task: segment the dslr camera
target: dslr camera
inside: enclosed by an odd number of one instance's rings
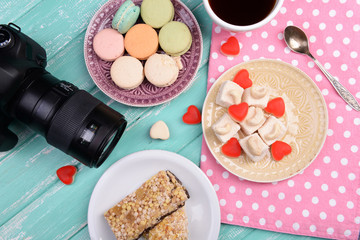
[[[59,80],[45,70],[47,60],[45,50],[37,43],[29,37],[25,35],[17,25],[10,23],[6,25],[0,25],[0,151],[7,151],[13,148],[18,140],[16,134],[9,130],[9,124],[14,120],[18,120],[43,136],[49,144],[70,155],[89,167],[98,167],[104,162],[116,145],[124,132],[127,123],[124,116],[112,109],[84,90],[80,90],[74,85],[68,82]]]

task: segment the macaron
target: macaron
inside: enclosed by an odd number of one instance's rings
[[[93,40],[93,48],[95,52],[102,60],[109,61],[113,61],[124,54],[124,39],[122,35],[122,34],[115,30],[110,28],[107,28],[102,30],[96,34]]]
[[[125,34],[136,22],[140,14],[140,7],[136,6],[131,0],[126,0],[119,8],[116,13],[113,19],[112,24],[112,28],[118,30],[120,33]]]
[[[157,32],[149,25],[145,24],[136,24],[126,33],[124,42],[126,51],[132,56],[140,60],[145,60],[148,58],[158,50],[158,45],[159,45]]]
[[[121,88],[126,89],[133,89],[137,87],[142,83],[144,79],[144,75],[143,66],[141,62],[137,59],[133,57],[129,56],[123,56],[121,57],[120,57],[113,63],[111,67],[110,72],[111,77],[115,84]]]
[[[175,82],[177,78],[179,73],[179,69],[176,62],[173,58],[166,54],[159,54],[155,53],[147,59],[144,68],[145,76],[149,82],[158,87],[165,87],[170,85]]]
[[[174,16],[174,7],[171,1],[169,0],[143,0],[143,1],[141,5],[141,16],[144,22],[149,25],[156,29],[158,29],[165,25],[167,23],[173,20]]]
[[[168,54],[172,56],[179,56],[185,53],[190,49],[192,42],[192,36],[190,31],[186,24],[176,21],[171,21],[163,26],[160,30],[159,35],[159,39],[160,47]]]

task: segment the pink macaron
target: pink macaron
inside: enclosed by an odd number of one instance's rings
[[[113,29],[107,28],[109,29],[104,29],[97,33],[94,38],[93,43],[93,47],[95,52],[102,60],[109,61],[113,61],[115,60],[124,54],[124,38],[122,34],[117,31]]]

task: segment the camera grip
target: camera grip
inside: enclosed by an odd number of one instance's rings
[[[1,109],[0,110],[0,152],[4,152],[7,151],[11,149],[17,144],[18,140],[18,139],[17,135],[8,129],[9,124],[11,123],[12,119],[7,116],[3,113]]]

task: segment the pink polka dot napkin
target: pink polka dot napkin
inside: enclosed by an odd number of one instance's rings
[[[283,181],[266,184],[243,180],[227,171],[215,161],[204,141],[202,147],[201,168],[211,181],[216,191],[220,203],[222,223],[232,224],[301,235],[340,239],[358,239],[360,226],[360,113],[353,110],[341,99],[323,74],[307,56],[291,52],[283,40],[283,30],[288,25],[295,25],[303,29],[309,38],[311,52],[326,68],[334,76],[360,101],[360,0],[290,0],[285,2],[279,13],[270,23],[259,29],[250,32],[234,34],[222,29],[218,25],[213,26],[208,78],[208,89],[221,74],[231,67],[245,61],[261,58],[278,59],[298,67],[313,79],[324,96],[328,109],[329,127],[324,147],[311,165],[298,175]],[[232,35],[238,39],[241,49],[240,55],[234,58],[225,56],[220,53],[220,46]]]

